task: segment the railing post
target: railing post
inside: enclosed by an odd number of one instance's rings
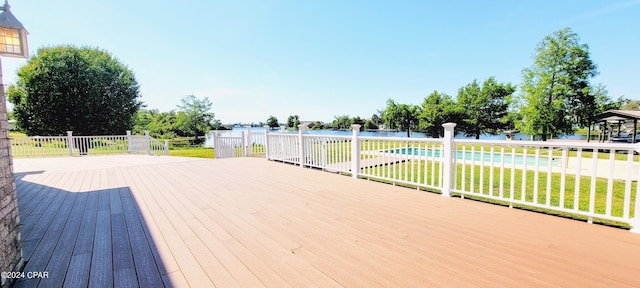
[[[211,131],[211,135],[213,143],[212,146],[213,144],[214,155],[214,159],[216,159],[220,158],[219,153],[221,152],[219,151],[218,138],[216,137],[216,133],[213,131]]]
[[[67,133],[67,144],[70,156],[73,156],[74,145],[73,140],[73,132],[71,131],[66,131]]]
[[[351,170],[353,178],[358,178],[359,171],[360,167],[360,145],[358,137],[361,125],[357,124],[351,125],[352,131],[352,139],[351,143],[352,147],[351,151],[352,153],[351,158]]]
[[[241,153],[241,157],[245,157],[246,156],[246,152],[245,147],[246,147],[245,138],[245,131],[241,131],[241,145],[242,149]]]
[[[164,143],[164,155],[167,156],[169,155],[169,140],[166,140],[165,138]]]
[[[630,233],[631,232],[640,234],[640,198],[639,200],[640,194],[640,185],[637,185],[636,193],[635,206],[635,214],[633,219],[632,217]]]
[[[631,223],[631,228],[630,230],[631,232],[640,234],[640,185],[637,185],[636,189],[635,206],[634,218],[632,218]],[[638,144],[635,144],[635,151],[640,154],[640,143],[636,143]],[[639,184],[640,182],[640,167],[637,172],[638,182]]]
[[[441,125],[445,128],[444,132],[443,147],[443,163],[442,167],[443,171],[442,186],[442,196],[449,197],[451,196],[452,179],[453,163],[453,142],[454,128],[456,125],[456,123],[446,123]]]
[[[264,146],[265,152],[265,156],[266,160],[269,160],[269,144],[268,146],[269,141],[268,137],[269,132],[269,128],[271,128],[267,125],[264,125],[263,127],[265,130],[265,144],[264,142],[265,148]]]
[[[150,138],[149,131],[144,131],[145,137],[146,147],[146,151],[147,155],[151,155],[150,144]]]
[[[307,134],[306,129],[307,128],[305,124],[302,124],[298,126],[299,130],[298,132],[299,138],[299,164],[302,169],[305,165],[305,154],[304,139],[303,134]]]
[[[129,155],[132,151],[132,138],[131,131],[129,130],[126,131],[127,141],[128,145],[127,146],[127,152]]]
[[[326,138],[323,137],[322,139],[321,148],[321,159],[322,163],[321,164],[324,169],[326,169],[328,165],[327,156],[327,142]]]
[[[246,141],[247,156],[251,157],[252,155],[252,149],[251,132],[251,125],[245,125],[246,131],[247,132]]]

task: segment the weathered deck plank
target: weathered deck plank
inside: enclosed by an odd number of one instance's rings
[[[21,177],[17,183],[23,235],[28,269],[49,270],[50,278],[18,281],[17,287],[87,286],[194,287],[387,287],[534,286],[589,286],[628,287],[639,286],[640,236],[627,231],[530,212],[428,193],[254,158],[209,160],[172,157],[123,156],[48,159],[16,159],[15,166]]]

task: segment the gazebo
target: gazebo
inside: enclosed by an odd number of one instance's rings
[[[632,143],[636,143],[637,139],[636,138],[637,125],[640,118],[640,111],[634,110],[609,110],[594,116],[591,121],[591,125],[589,125],[589,129],[588,136],[587,140],[590,141],[591,129],[592,125],[596,123],[601,123],[605,127],[605,131],[609,130],[609,139],[611,140],[612,125],[617,124],[618,128],[618,136],[620,136],[620,127],[623,122],[633,121],[633,132],[629,141]],[[604,142],[606,135],[601,133],[601,137],[599,137],[599,142]],[[608,125],[610,127],[607,129]]]

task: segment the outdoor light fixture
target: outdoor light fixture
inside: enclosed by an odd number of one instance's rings
[[[10,6],[6,0],[3,6],[0,7],[1,12],[0,15],[0,55],[9,57],[24,58],[28,58],[27,31],[21,23],[15,17],[10,10]]]

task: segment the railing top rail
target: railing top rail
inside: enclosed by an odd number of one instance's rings
[[[566,142],[544,141],[531,141],[497,140],[487,140],[465,139],[453,139],[454,143],[459,144],[475,144],[486,145],[509,146],[516,146],[523,147],[521,146],[535,147],[574,148],[601,149],[626,150],[638,150],[640,144],[618,143],[608,143],[586,142]]]
[[[332,135],[314,134],[303,134],[303,137],[314,138],[324,138],[343,139],[351,139],[352,136],[342,135]]]
[[[65,139],[68,137],[66,136],[27,136],[25,137],[8,137],[11,139],[32,139]]]
[[[417,138],[395,137],[386,137],[366,136],[359,136],[359,139],[364,140],[379,140],[398,141],[402,141],[421,142],[443,142],[443,138]],[[352,136],[347,136],[350,137]]]
[[[298,137],[299,135],[300,134],[294,133],[289,133],[275,132],[271,132],[267,134],[269,135],[282,136],[294,137]],[[303,134],[306,135],[311,135],[309,134]]]

